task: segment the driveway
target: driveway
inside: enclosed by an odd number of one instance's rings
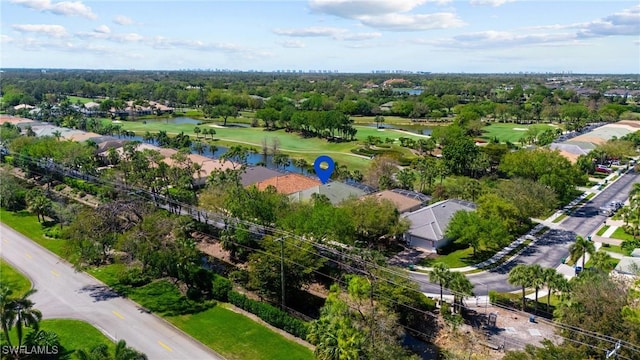
[[[165,321],[140,309],[138,305],[127,299],[122,298],[96,279],[82,272],[76,272],[71,266],[29,239],[18,233],[4,224],[0,224],[0,256],[29,278],[38,291],[31,297],[45,318],[70,318],[88,321],[113,340],[124,339],[128,345],[146,354],[149,359],[223,359],[222,357]]]

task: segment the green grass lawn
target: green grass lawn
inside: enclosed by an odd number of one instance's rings
[[[11,212],[0,208],[0,220],[7,225],[59,256],[63,258],[65,241],[63,240],[46,238],[43,234],[43,225],[37,221],[37,217],[27,211]]]
[[[65,352],[72,352],[79,349],[89,350],[97,345],[104,344],[108,346],[110,354],[112,353],[115,346],[114,342],[89,323],[80,320],[62,319],[46,319],[39,323],[41,330],[50,331],[57,334]],[[12,339],[12,345],[17,345],[17,336],[15,333],[15,327],[9,332]],[[31,330],[27,329],[24,333],[25,337]]]
[[[163,317],[179,328],[229,359],[313,359],[313,354],[307,348],[285,338],[279,334],[248,318],[225,308],[221,303],[205,310],[185,315],[167,315]],[[107,284],[126,293],[129,298],[144,307],[161,315],[196,306],[194,303],[186,304],[187,300],[178,292],[175,286],[166,281],[157,281],[138,288],[124,287],[118,284],[118,274],[125,269],[124,265],[118,264],[113,264],[87,270],[90,274]]]
[[[621,260],[616,258],[611,258],[608,262],[611,269],[615,268],[619,262]],[[589,268],[593,265],[592,263],[592,259],[590,258],[585,264],[585,268]]]
[[[356,136],[357,141],[338,143],[333,143],[317,138],[303,138],[295,133],[288,133],[284,130],[266,131],[262,128],[250,128],[230,127],[224,128],[212,127],[216,132],[214,144],[224,146],[241,144],[251,146],[259,151],[265,138],[269,146],[276,137],[280,142],[280,150],[295,158],[303,158],[311,164],[318,155],[325,154],[329,155],[340,165],[345,165],[350,169],[364,171],[371,161],[368,157],[363,157],[352,153],[351,150],[360,147],[360,142],[370,136],[380,137],[383,141],[387,137],[396,140],[401,137],[411,138],[417,140],[425,137],[414,134],[410,134],[390,129],[377,129],[366,126],[356,126],[358,132]],[[177,134],[182,132],[196,138],[193,124],[175,124],[160,122],[133,122],[125,121],[120,123],[124,129],[135,132],[139,135],[143,135],[147,131],[154,133],[163,130],[170,134]],[[409,150],[393,144],[390,149],[403,155],[409,157],[413,156]],[[201,124],[200,128],[207,126],[207,124]]]
[[[90,102],[98,102],[93,99],[84,97],[72,96],[67,96],[67,98],[72,102],[70,103],[76,104],[78,101],[83,104]]]
[[[613,233],[611,236],[611,238],[622,240],[634,240],[633,236],[625,232],[623,228],[622,227],[618,227]]]
[[[438,263],[443,263],[452,268],[457,268],[474,265],[483,261],[491,257],[495,252],[479,250],[474,258],[473,253],[473,249],[470,247],[461,249],[453,251],[445,255],[440,255],[435,258],[429,259],[423,259],[418,265],[430,267]]]
[[[513,143],[518,142],[526,134],[527,130],[519,130],[522,129],[528,129],[531,125],[508,123],[492,123],[488,126],[482,128],[483,132],[482,139],[489,140],[497,137],[500,142],[504,142],[509,141]],[[556,128],[545,124],[538,124],[539,127],[544,130],[548,129],[554,129]]]
[[[244,316],[219,305],[200,313],[167,318],[170,322],[191,335],[204,344],[215,350],[228,359],[310,359],[314,358],[312,351],[305,347],[292,341]]]
[[[558,223],[560,222],[568,216],[568,215],[564,213],[554,219],[552,222],[554,223]]]
[[[617,253],[627,256],[630,254],[628,253],[619,246],[617,245],[603,244],[601,248],[601,250]]]
[[[21,296],[32,287],[32,285],[29,279],[2,259],[0,259],[0,283],[2,287],[10,287],[13,291],[13,296]]]
[[[599,229],[596,234],[598,236],[602,236],[610,227],[609,225],[605,225]]]

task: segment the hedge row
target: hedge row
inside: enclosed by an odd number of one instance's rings
[[[308,325],[304,322],[287,314],[287,313],[268,304],[248,298],[244,295],[232,290],[228,292],[227,296],[230,303],[242,309],[250,312],[256,315],[266,322],[278,328],[282,329],[295,336],[302,339],[306,339],[308,329]]]
[[[84,180],[76,179],[69,177],[64,177],[64,183],[75,189],[94,195],[98,194],[100,187],[90,182]]]

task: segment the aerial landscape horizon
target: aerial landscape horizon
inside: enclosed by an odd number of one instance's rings
[[[466,1],[438,0],[409,0],[215,1],[135,1],[114,7],[112,2],[94,1],[9,0],[1,2],[0,64],[4,67],[17,67],[153,69],[212,68],[270,71],[281,69],[302,70],[319,69],[346,73],[393,69],[442,73],[517,73],[521,71],[540,73],[637,73],[640,65],[640,5],[630,0],[602,1],[557,1],[470,0]]]

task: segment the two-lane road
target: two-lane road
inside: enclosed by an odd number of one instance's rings
[[[548,231],[512,261],[504,265],[488,271],[475,274],[468,274],[468,278],[474,285],[474,295],[486,295],[489,289],[501,292],[510,292],[520,289],[509,284],[507,280],[509,271],[518,264],[539,264],[546,268],[556,268],[569,253],[569,247],[574,241],[576,235],[587,236],[593,234],[597,229],[608,217],[599,213],[599,208],[605,206],[613,201],[623,201],[628,198],[633,184],[640,182],[640,173],[632,171],[623,176],[614,183],[610,185],[596,197],[589,201],[578,211],[569,216],[561,223],[560,228]],[[430,283],[428,275],[412,271],[411,276],[417,282],[424,293],[439,293],[439,286]]]
[[[73,318],[89,322],[113,339],[125,339],[128,345],[146,354],[149,359],[223,359],[223,358],[165,321],[140,309],[135,303],[121,297],[109,290],[106,286],[87,274],[75,271],[71,266],[56,256],[4,224],[0,224],[0,256],[30,278],[37,291],[32,297],[36,308],[42,311],[44,318]]]

